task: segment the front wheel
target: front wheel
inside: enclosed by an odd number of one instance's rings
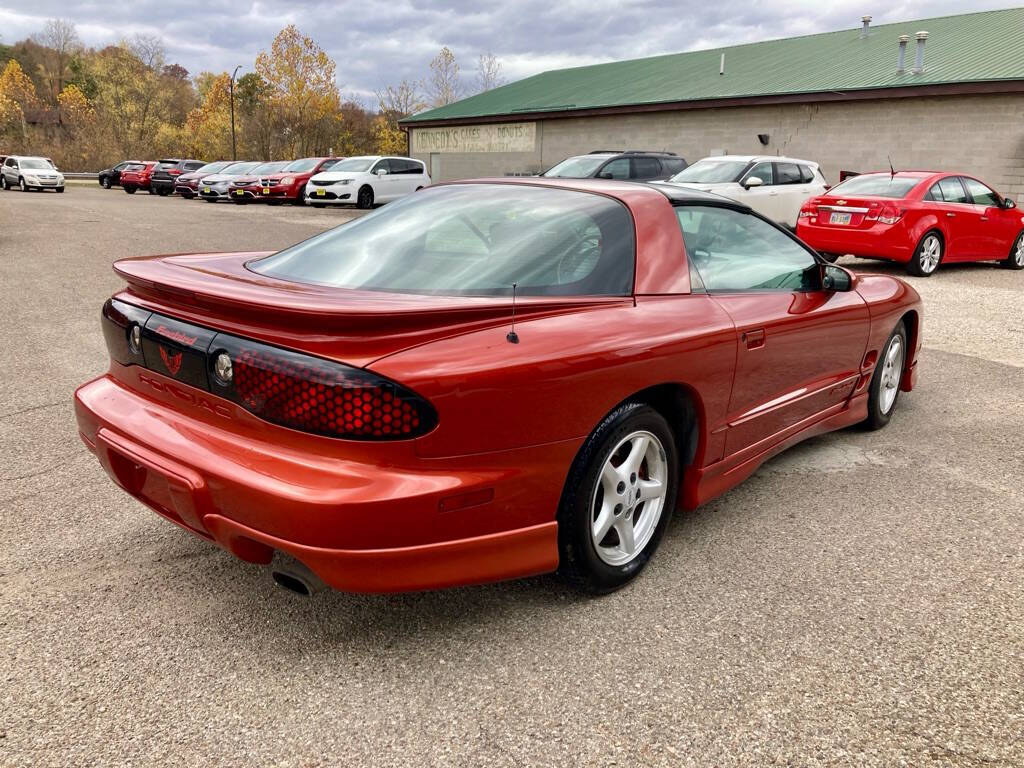
[[[908,273],[914,276],[927,277],[933,274],[942,260],[944,247],[942,238],[937,232],[933,231],[926,234],[919,243],[907,267]]]
[[[55,189],[57,193],[64,193],[65,189],[64,187],[59,187]]]
[[[868,415],[863,425],[870,430],[877,430],[887,425],[895,408],[899,395],[901,383],[909,351],[906,331],[903,321],[899,321],[883,348],[876,363],[869,390],[868,407]]]
[[[10,185],[5,175],[0,174],[0,186],[4,190],[10,190]]]
[[[359,191],[357,198],[357,208],[362,209],[369,209],[373,207],[374,197],[373,190],[368,186],[364,186]]]
[[[657,548],[675,506],[678,482],[678,454],[672,430],[661,414],[643,403],[626,403],[607,416],[588,439],[574,462],[567,481],[558,513],[560,557],[559,572],[573,585],[594,593],[610,592],[623,586],[638,575]]]
[[[1001,263],[1005,268],[1016,270],[1024,269],[1024,231],[1022,231],[1016,239],[1007,258]]]
[[[20,177],[18,183],[20,191],[24,192],[28,192],[29,188],[25,181],[23,177]]]

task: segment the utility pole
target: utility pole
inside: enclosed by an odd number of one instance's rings
[[[233,94],[235,78],[242,65],[237,65],[232,74],[229,86],[230,102],[231,132],[232,154],[232,160],[236,160],[236,136],[235,127],[234,96]]]

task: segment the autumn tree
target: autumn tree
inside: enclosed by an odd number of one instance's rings
[[[185,126],[185,133],[188,143],[188,154],[196,157],[209,158],[219,158],[230,157],[231,151],[230,120],[230,76],[225,72],[219,74],[203,73],[197,79],[200,84],[198,89],[204,98],[201,105],[191,110],[186,117]]]
[[[427,88],[432,106],[437,107],[444,106],[454,102],[461,98],[463,91],[460,75],[460,69],[453,53],[446,45],[430,63],[430,73],[427,83]]]
[[[476,78],[477,92],[482,92],[490,90],[504,84],[501,64],[495,55],[490,52],[479,54]]]
[[[266,84],[269,90],[267,102],[273,111],[278,129],[278,152],[284,157],[300,157],[324,152],[340,128],[340,99],[335,79],[335,64],[323,50],[310,38],[304,35],[292,24],[281,31],[273,41],[269,52],[260,52],[256,59],[254,69]]]
[[[37,98],[35,88],[31,80],[26,74],[17,60],[12,58],[7,63],[0,75],[0,135],[20,134],[22,141],[27,140],[26,111],[37,106]]]
[[[237,132],[242,141],[239,147],[239,156],[251,159],[269,159],[276,150],[278,137],[277,128],[278,123],[271,104],[272,90],[269,84],[257,73],[247,73],[236,81],[234,90],[235,98]]]
[[[41,33],[33,37],[33,42],[42,47],[38,68],[40,77],[45,84],[46,90],[46,97],[51,104],[56,104],[58,97],[71,76],[71,63],[82,48],[75,25],[71,21],[60,19],[51,19],[46,22]]]

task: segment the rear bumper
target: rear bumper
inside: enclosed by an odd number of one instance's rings
[[[144,396],[109,374],[82,386],[74,395],[79,434],[117,485],[167,519],[247,561],[268,564],[277,549],[305,563],[326,585],[351,592],[386,592],[439,588],[520,577],[553,571],[558,565],[556,510],[565,475],[578,447],[577,441],[447,460],[420,460],[410,442],[381,449],[312,437],[268,425],[262,434],[215,397],[207,419]],[[364,451],[361,456],[324,455],[327,450]],[[172,399],[188,395],[191,388],[176,386]],[[173,382],[151,372],[141,373],[150,380]],[[374,458],[373,450],[387,452]]]
[[[843,255],[850,254],[861,257],[882,259],[905,263],[911,259],[915,247],[905,229],[899,222],[895,225],[875,224],[866,229],[851,229],[807,223],[807,219],[800,219],[798,223],[796,233],[799,238],[819,252]]]
[[[174,191],[175,183],[173,179],[167,179],[153,178],[150,182],[151,188],[155,190],[161,190]]]

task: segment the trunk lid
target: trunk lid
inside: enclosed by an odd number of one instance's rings
[[[117,261],[113,268],[129,285],[117,298],[191,323],[326,357],[363,368],[379,358],[431,341],[491,327],[496,328],[495,343],[505,344],[505,328],[511,324],[512,297],[465,297],[404,294],[352,290],[271,278],[248,270],[244,264],[271,252],[184,254]],[[632,302],[632,297],[522,297],[515,300],[516,322]]]
[[[875,223],[881,210],[885,206],[897,208],[900,201],[892,198],[863,196],[858,197],[832,196],[827,195],[817,199],[815,206],[819,225],[839,229],[867,229]]]

